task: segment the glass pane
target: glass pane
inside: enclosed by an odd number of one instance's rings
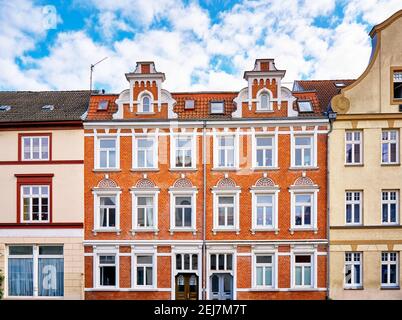
[[[273,144],[273,138],[269,137],[258,137],[257,140],[257,146],[261,147],[272,146]]]
[[[397,282],[397,271],[396,266],[395,264],[390,266],[390,284],[396,284]]]
[[[40,246],[39,249],[39,254],[42,255],[63,255],[63,247],[61,246]]]
[[[115,209],[110,208],[109,211],[109,225],[107,226],[111,227],[115,227]]]
[[[232,270],[232,259],[233,259],[231,254],[227,254],[226,257],[227,262],[226,265],[226,270]]]
[[[101,139],[100,142],[100,148],[103,148],[114,149],[116,145],[116,140],[112,140],[108,139],[110,140]]]
[[[115,197],[100,197],[100,205],[103,206],[114,206],[115,204],[115,199],[116,201]]]
[[[273,196],[271,195],[258,195],[257,198],[257,204],[272,204],[273,198]]]
[[[9,255],[32,255],[33,253],[33,247],[31,246],[10,246],[9,249]]]
[[[153,139],[138,139],[138,147],[141,148],[148,149],[153,147]]]
[[[219,293],[219,277],[217,275],[213,275],[211,279],[212,285],[212,292],[215,293]]]
[[[183,213],[182,215],[183,209],[181,208],[176,208],[175,217],[175,223],[176,227],[184,226],[183,225]]]
[[[224,196],[220,196],[219,199],[219,204],[233,204],[234,202],[234,197],[232,196],[226,197]]]
[[[264,208],[262,207],[257,207],[257,225],[260,226],[264,225]]]
[[[184,270],[190,270],[190,256],[189,254],[185,254],[184,257]]]
[[[272,256],[257,256],[256,258],[256,262],[259,263],[263,263],[268,264],[272,263]]]
[[[144,268],[142,267],[137,267],[137,285],[144,285]]]
[[[138,208],[138,218],[137,216],[138,222],[138,226],[144,227],[145,225],[145,209],[143,208]]]
[[[227,226],[234,226],[234,209],[233,207],[229,207],[228,209],[227,207]]]
[[[101,266],[100,269],[100,285],[103,286],[115,286],[116,284],[116,267],[114,266]]]
[[[185,208],[184,211],[184,225],[187,227],[191,227],[192,223],[192,209],[190,208]]]
[[[140,264],[152,264],[152,258],[154,257],[150,256],[137,256],[137,263]]]
[[[268,286],[272,286],[272,267],[265,267],[265,285]]]
[[[224,277],[224,292],[227,293],[231,293],[232,289],[232,277],[229,275],[225,274]]]
[[[350,265],[346,265],[345,268],[345,283],[347,284],[351,284],[352,282],[352,276],[351,267]]]
[[[347,223],[351,223],[352,221],[352,206],[349,204],[347,204],[346,207],[346,221]]]
[[[260,166],[265,166],[264,159],[264,150],[257,150],[257,165]]]
[[[177,270],[181,270],[182,268],[182,255],[180,254],[176,254],[176,268]]]
[[[198,266],[198,255],[194,254],[192,256],[192,270],[197,270]]]
[[[225,270],[224,262],[225,258],[225,255],[221,254],[219,254],[218,257],[219,266],[219,270]]]
[[[187,205],[185,206],[191,205],[191,197],[176,197],[175,203],[177,204],[175,205]]]
[[[309,266],[305,267],[304,268],[304,285],[308,286],[311,285],[311,267],[307,267]]]
[[[311,256],[309,255],[297,255],[295,258],[295,262],[298,263],[310,263],[311,261]]]
[[[304,209],[304,224],[306,225],[310,225],[311,223],[311,208],[310,206],[306,206]]]
[[[100,156],[99,154],[100,158],[99,163],[100,167],[105,168],[103,167],[107,167],[107,151],[100,151]]]
[[[64,296],[64,259],[60,258],[39,258],[38,263],[39,281],[39,296]],[[61,248],[59,247],[49,247],[52,248]]]
[[[152,285],[152,280],[153,276],[152,267],[146,267],[146,285]]]
[[[387,265],[382,265],[381,268],[381,276],[382,282],[383,284],[387,284],[388,282],[388,270]]]
[[[394,223],[395,221],[396,223],[396,204],[394,203],[392,204],[390,204],[391,218],[390,216],[391,220],[390,222]]]
[[[99,259],[100,264],[114,264],[115,262],[115,256],[100,256]]]
[[[355,204],[354,207],[354,222],[356,223],[360,223],[360,206],[359,204]]]
[[[146,215],[147,221],[146,227],[150,227],[154,225],[153,220],[153,208],[148,208],[146,209],[147,217]]]
[[[355,144],[354,147],[355,147],[354,152],[355,159],[355,163],[360,163],[360,146],[359,144]]]
[[[272,216],[273,216],[272,207],[266,207],[266,212],[265,225],[267,226],[271,226],[273,225],[273,221]]]
[[[153,203],[153,198],[151,197],[138,197],[138,201],[137,199],[138,205],[152,205]]]
[[[296,266],[295,271],[295,284],[298,285],[302,285],[302,267]]]
[[[302,164],[302,154],[300,149],[296,149],[295,152],[295,163],[297,166],[301,166]]]
[[[8,292],[10,296],[33,296],[33,258],[8,258]]]
[[[346,147],[346,162],[348,163],[352,163],[352,146],[351,144],[347,144]]]
[[[257,285],[263,285],[263,267],[258,267],[256,268],[257,278]]]
[[[221,226],[225,226],[226,222],[225,221],[225,209],[223,208],[219,208],[218,211],[218,225]]]
[[[298,146],[309,146],[311,142],[311,138],[307,137],[296,137],[295,140],[295,144]]]
[[[216,255],[214,254],[210,256],[210,261],[211,267],[210,265],[211,270],[216,270]]]

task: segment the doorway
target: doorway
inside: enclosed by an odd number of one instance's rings
[[[198,298],[198,276],[192,273],[182,273],[177,275],[175,279],[176,286],[175,290],[176,294],[175,293],[176,300],[197,300]]]
[[[233,298],[233,277],[231,274],[227,273],[213,273],[210,279],[211,283],[210,282],[211,289],[210,296],[211,300],[232,300]]]

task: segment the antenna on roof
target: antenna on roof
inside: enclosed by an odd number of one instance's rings
[[[92,79],[94,67],[98,64],[102,62],[108,58],[109,57],[104,57],[104,58],[95,63],[90,65],[90,91],[92,94]]]

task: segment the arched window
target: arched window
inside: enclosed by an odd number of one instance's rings
[[[262,93],[260,96],[260,110],[269,110],[271,109],[270,104],[269,97],[268,93]]]
[[[150,97],[147,95],[145,95],[142,99],[142,112],[151,112]]]

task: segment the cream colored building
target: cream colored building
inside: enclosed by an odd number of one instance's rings
[[[370,34],[373,40],[373,51],[367,70],[352,84],[342,89],[341,93],[332,99],[332,108],[337,114],[337,118],[333,125],[333,130],[329,137],[329,152],[330,258],[330,283],[329,294],[331,299],[402,299],[401,280],[402,233],[400,200],[402,187],[401,148],[402,103],[402,11],[399,11],[384,22],[374,27]]]
[[[3,287],[5,299],[83,299],[84,270],[83,233],[84,211],[84,134],[81,117],[87,110],[89,99],[89,91],[71,91],[69,92],[38,92],[34,93],[18,92],[0,92],[0,183],[0,271],[5,277]]]

